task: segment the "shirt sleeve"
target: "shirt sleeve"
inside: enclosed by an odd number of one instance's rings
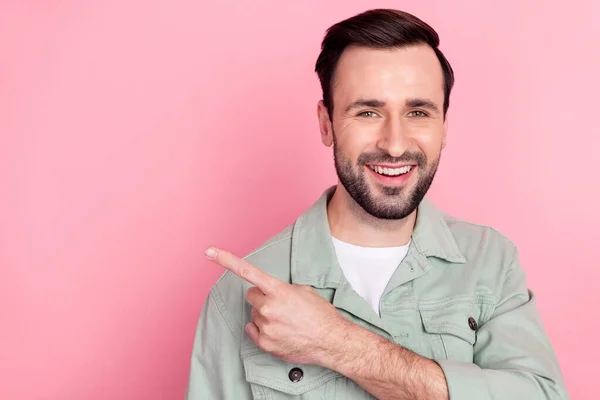
[[[246,380],[243,364],[240,355],[240,341],[241,329],[237,329],[238,325],[231,317],[222,298],[214,286],[206,300],[201,312],[193,346],[189,378],[185,400],[223,399],[252,400],[250,385]]]
[[[474,347],[474,363],[465,363],[439,359],[435,360],[441,367],[446,377],[450,400],[493,400],[516,399],[531,400],[541,399],[550,400],[569,400],[564,384],[562,374],[553,349],[545,331],[538,311],[536,295],[527,288],[525,273],[520,265],[515,249],[513,261],[508,269],[500,298],[491,318],[477,330],[477,341]]]

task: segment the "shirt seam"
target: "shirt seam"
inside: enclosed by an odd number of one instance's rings
[[[514,242],[504,233],[500,231],[492,226],[485,224],[480,224],[466,220],[461,219],[445,214],[448,218],[443,218],[447,225],[449,222],[463,224],[478,228],[485,228],[490,230],[499,235],[503,239],[510,244],[511,247],[516,250],[516,246]],[[449,228],[450,232],[451,230],[450,226]]]
[[[210,292],[210,296],[215,303],[215,304],[219,313],[231,332],[239,346],[241,344],[241,339],[236,334],[233,326],[235,323],[231,321],[227,307],[217,287],[213,287],[213,288]],[[234,328],[238,328],[237,324]]]
[[[516,247],[513,243],[509,241],[511,243],[513,250],[512,258],[506,270],[501,289],[496,301],[494,305],[494,310],[492,311],[492,315],[499,307],[516,294],[514,293],[510,296],[506,297],[502,295],[503,289],[506,285],[507,280],[508,280],[515,269],[517,268],[516,265],[518,262],[518,251]]]
[[[271,243],[264,245],[264,246],[257,249],[245,256],[244,259],[246,259],[252,256],[265,250],[274,245],[286,240],[288,240],[293,236],[286,236],[286,237],[279,239]]]

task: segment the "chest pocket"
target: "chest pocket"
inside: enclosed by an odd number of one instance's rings
[[[477,330],[489,317],[493,311],[494,298],[490,296],[458,296],[453,298],[431,302],[423,302],[419,304],[419,312],[423,329],[423,337],[422,344],[425,356],[437,359],[445,359],[462,362],[473,362],[474,352],[474,346],[477,340]]]
[[[310,400],[335,398],[335,380],[342,375],[332,370],[318,366],[305,364],[299,365],[288,363],[268,353],[262,352],[243,357],[243,362],[247,380],[250,384],[254,400],[263,399],[273,400],[294,399]]]

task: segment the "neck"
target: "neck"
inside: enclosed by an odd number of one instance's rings
[[[406,245],[410,240],[416,220],[417,209],[406,217],[398,220],[386,220],[377,218],[369,214],[359,205],[353,199],[341,184],[338,184],[334,194],[328,203],[327,210],[330,230],[332,235],[339,240],[359,246],[370,247],[389,247]]]

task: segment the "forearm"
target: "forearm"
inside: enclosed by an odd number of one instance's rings
[[[346,331],[346,340],[342,341],[344,345],[332,352],[328,367],[337,371],[355,382],[378,399],[417,399],[448,400],[447,384],[443,371],[437,363],[414,353],[358,326],[355,326]]]

